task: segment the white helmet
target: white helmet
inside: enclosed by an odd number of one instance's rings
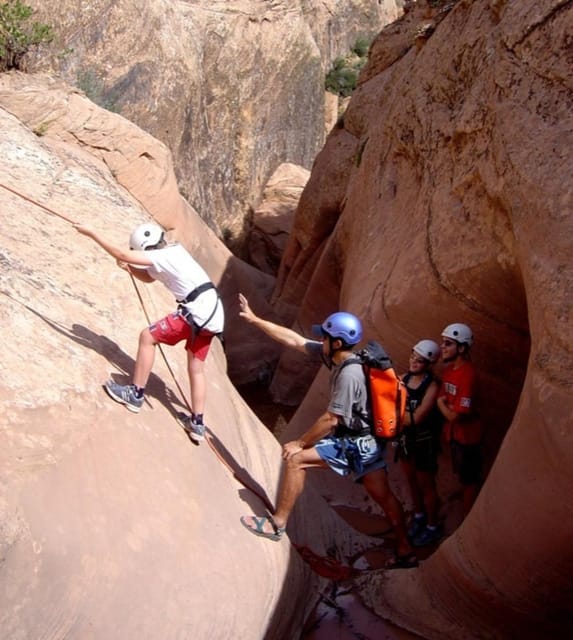
[[[142,251],[154,246],[161,242],[164,233],[161,227],[153,223],[145,223],[138,226],[132,233],[130,237],[129,244],[131,250],[138,250]]]
[[[465,344],[469,347],[471,347],[473,340],[473,334],[469,326],[459,323],[455,323],[447,326],[443,331],[441,335],[451,339],[461,344]]]
[[[440,352],[440,347],[435,341],[426,339],[419,342],[413,347],[413,351],[418,355],[427,360],[431,363],[435,363],[439,356]]]

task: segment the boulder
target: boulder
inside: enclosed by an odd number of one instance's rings
[[[263,272],[275,276],[285,248],[295,212],[302,190],[308,179],[309,173],[306,169],[290,163],[286,163],[278,167],[271,177],[265,188],[261,204],[253,213],[251,226],[248,236],[248,262]]]

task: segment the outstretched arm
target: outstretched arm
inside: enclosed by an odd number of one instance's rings
[[[305,346],[307,341],[305,337],[290,329],[258,317],[251,309],[246,298],[243,294],[239,294],[239,301],[241,310],[239,315],[250,323],[258,328],[275,340],[289,347],[291,347],[306,353]]]
[[[125,268],[124,264],[130,264],[144,266],[151,266],[153,263],[144,251],[137,251],[125,250],[112,244],[101,236],[91,229],[82,225],[76,224],[75,229],[81,234],[92,239],[106,251],[110,255],[115,258],[121,268]]]

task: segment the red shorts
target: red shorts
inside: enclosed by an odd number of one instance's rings
[[[149,326],[149,330],[156,343],[164,344],[172,346],[186,339],[185,349],[189,351],[197,358],[202,361],[206,359],[213,336],[209,331],[202,330],[197,334],[193,335],[193,329],[178,312],[173,312],[164,318],[156,322]]]

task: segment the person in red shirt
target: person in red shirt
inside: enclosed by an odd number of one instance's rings
[[[456,323],[447,326],[443,331],[441,347],[442,360],[446,365],[442,378],[442,383],[437,402],[438,408],[446,420],[444,427],[444,438],[450,445],[453,470],[463,487],[463,502],[464,516],[468,513],[478,494],[481,482],[482,463],[481,444],[483,429],[476,407],[476,399],[477,381],[475,368],[470,358],[470,351],[473,341],[472,331],[466,324]]]

